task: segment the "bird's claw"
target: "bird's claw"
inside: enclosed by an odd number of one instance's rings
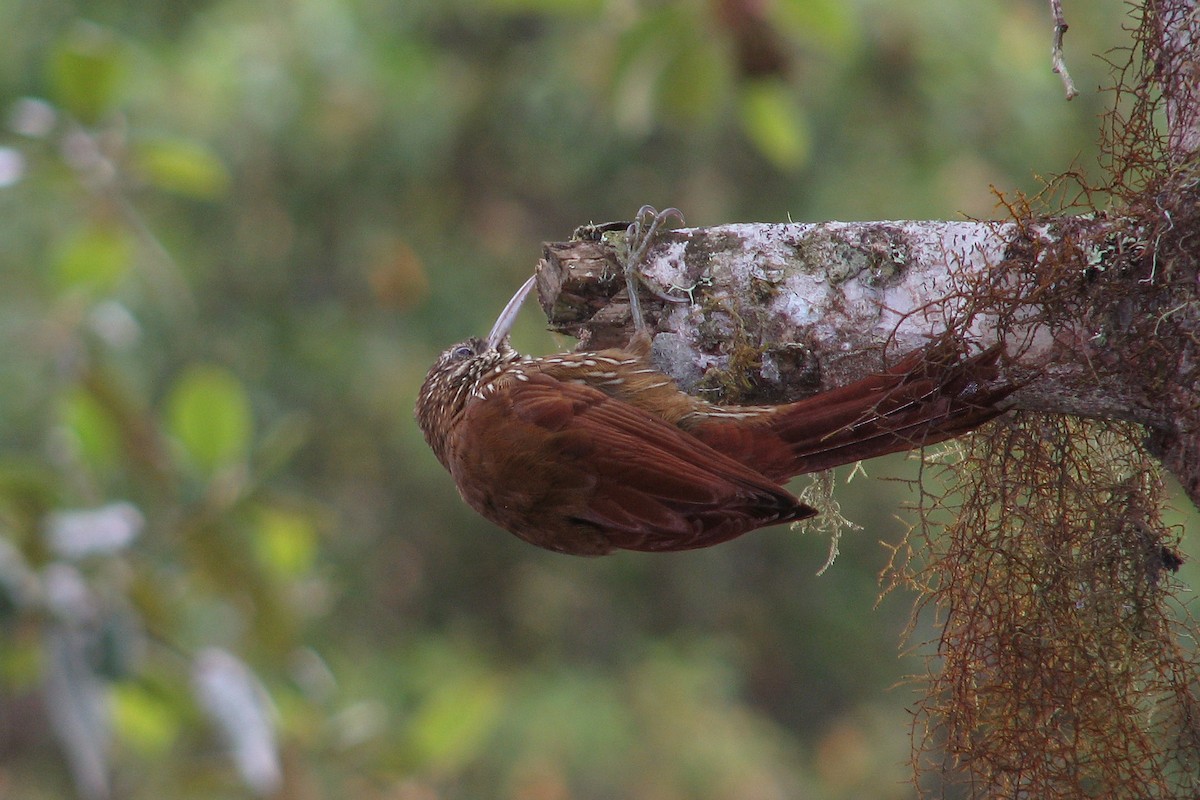
[[[687,224],[681,211],[673,206],[660,211],[649,205],[644,205],[638,210],[633,222],[627,227],[627,240],[630,251],[630,260],[635,264],[640,261],[653,242],[655,236],[663,224],[673,217],[677,219],[681,225]]]
[[[664,302],[678,303],[688,303],[690,298],[681,298],[669,295],[649,283],[641,273],[638,268],[662,226],[674,216],[681,224],[686,224],[682,213],[678,208],[670,207],[660,211],[649,205],[644,205],[638,211],[633,222],[628,225],[626,232],[626,240],[627,250],[624,267],[632,317],[635,329],[639,333],[645,331],[645,323],[641,308],[638,289],[639,283]]]

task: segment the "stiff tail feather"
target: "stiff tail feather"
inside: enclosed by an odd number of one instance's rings
[[[997,382],[997,361],[1001,351],[998,345],[965,359],[948,347],[936,347],[911,354],[884,372],[782,407],[763,418],[763,425],[738,428],[715,421],[694,432],[701,438],[780,483],[796,475],[830,468],[860,460],[930,445],[969,432],[1007,410],[1001,403],[1016,387],[1008,382]]]

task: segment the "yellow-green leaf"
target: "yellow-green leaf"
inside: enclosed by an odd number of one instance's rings
[[[114,225],[97,225],[88,225],[73,235],[61,246],[54,259],[53,270],[55,282],[60,290],[84,291],[93,294],[102,294],[112,291],[128,271],[133,257],[133,246],[126,231]]]
[[[410,731],[411,741],[421,767],[453,771],[476,757],[499,718],[503,694],[496,678],[478,674],[460,676],[457,680],[450,678],[438,686],[412,719]]]
[[[316,553],[316,530],[310,517],[300,512],[277,508],[263,507],[258,514],[254,540],[256,554],[263,565],[284,577],[302,576],[313,566]]]
[[[95,24],[80,22],[70,28],[54,46],[49,60],[48,75],[52,97],[65,109],[86,124],[96,123],[116,103],[126,71],[125,54],[121,44],[112,32]]]
[[[741,95],[741,122],[746,134],[759,151],[769,160],[782,170],[794,170],[804,165],[809,159],[811,144],[806,118],[794,98],[787,84],[780,81],[761,81],[745,85]]]
[[[76,390],[64,396],[59,403],[59,419],[77,447],[80,458],[94,470],[103,471],[110,469],[118,460],[120,440],[119,433],[111,417],[95,400],[91,395],[81,390]]]
[[[202,143],[181,139],[162,139],[141,143],[137,149],[136,163],[144,179],[153,185],[170,192],[200,199],[209,199],[221,196],[228,187],[230,176],[225,166],[217,156]]]
[[[109,703],[115,732],[118,738],[147,756],[160,756],[168,750],[178,735],[180,724],[178,713],[163,699],[132,683],[119,683],[112,686],[109,695]]]
[[[789,38],[819,46],[831,51],[837,51],[844,57],[848,57],[850,51],[860,46],[862,24],[855,7],[840,0],[783,0],[771,6],[771,19],[784,30]]]
[[[249,400],[239,379],[225,368],[209,365],[199,365],[188,368],[176,383],[170,395],[167,407],[167,429],[182,446],[191,462],[203,471],[210,472],[244,458],[250,441],[252,422]]]

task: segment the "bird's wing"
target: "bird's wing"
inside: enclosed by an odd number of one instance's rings
[[[569,552],[604,552],[616,548],[640,550],[681,550],[709,546],[762,526],[811,516],[815,512],[758,472],[719,453],[692,436],[642,410],[591,387],[534,373],[509,382],[467,409],[460,426],[475,433],[473,445],[455,447],[450,466],[465,500],[488,518],[535,544]]]

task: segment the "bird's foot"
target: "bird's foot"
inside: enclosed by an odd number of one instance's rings
[[[690,298],[670,295],[649,283],[640,271],[641,263],[663,225],[673,217],[685,224],[682,212],[673,207],[659,211],[646,204],[638,210],[634,220],[626,229],[626,251],[624,255],[624,268],[633,322],[636,333],[644,333],[646,328],[639,297],[639,284],[646,287],[652,294],[667,302],[678,303],[688,303]]]

